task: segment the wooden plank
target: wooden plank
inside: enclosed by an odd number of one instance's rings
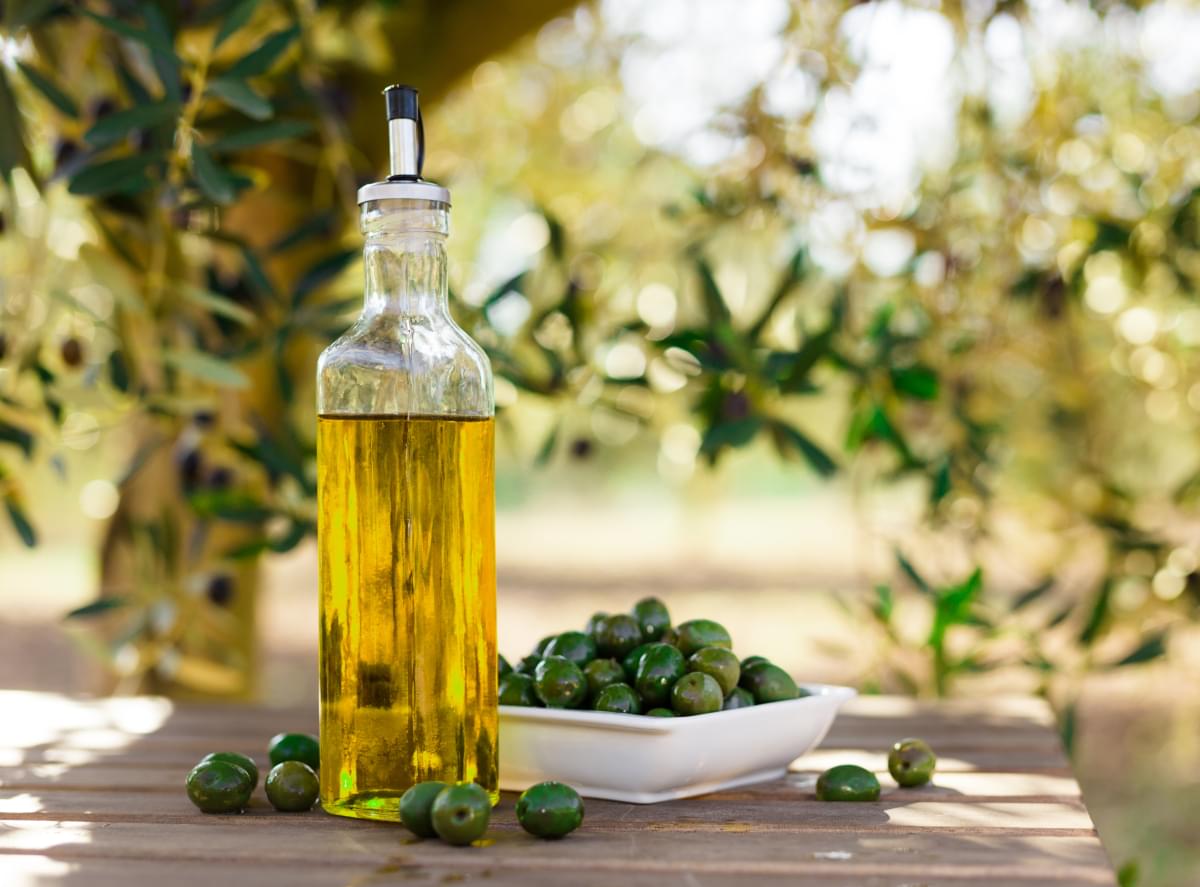
[[[74,887],[129,887],[134,884],[165,885],[172,887],[211,887],[215,884],[229,884],[244,887],[380,887],[461,884],[477,884],[489,887],[530,887],[534,884],[569,884],[573,887],[614,887],[613,871],[581,871],[554,869],[539,875],[522,870],[487,866],[451,868],[398,863],[385,865],[375,869],[354,868],[344,871],[306,866],[297,862],[254,866],[217,862],[200,865],[176,864],[166,871],[161,863],[151,861],[90,859],[70,862],[38,856],[25,856],[0,860],[0,872],[7,887],[44,887],[50,883]],[[820,874],[790,874],[718,873],[685,870],[676,872],[620,872],[620,887],[774,887],[784,881],[793,887],[851,887],[895,887],[899,884],[917,884],[941,887],[976,887],[985,882],[991,887],[1027,887],[1032,884],[1046,884],[1055,887],[1089,887],[1116,883],[1097,871],[1058,871],[1024,877],[1020,875],[994,877],[995,870],[967,871],[956,877],[939,876],[934,882],[926,870],[903,881],[889,866],[882,874],[871,874],[860,867],[845,872],[832,865]]]
[[[666,843],[655,831],[613,832],[582,830],[563,842],[540,842],[517,830],[509,815],[489,835],[493,843],[485,848],[455,849],[434,841],[411,841],[396,827],[315,817],[322,824],[319,856],[311,853],[316,836],[311,828],[276,827],[267,843],[261,833],[213,816],[202,832],[188,825],[63,823],[57,828],[22,829],[27,823],[6,821],[0,833],[0,861],[11,855],[41,854],[58,860],[131,859],[203,865],[235,861],[249,866],[285,866],[305,858],[311,867],[340,869],[406,863],[468,873],[482,868],[534,872],[606,872],[609,878],[640,873],[688,872],[762,875],[862,877],[887,872],[894,877],[975,877],[1029,881],[1071,878],[1110,884],[1106,858],[1095,841],[1080,837],[894,835],[887,837],[839,834],[802,834],[789,838],[783,855],[778,840],[759,832],[740,832],[737,839],[722,843],[700,834],[675,835]]]
[[[140,767],[101,761],[79,766],[57,763],[33,764],[15,767],[0,767],[0,792],[36,792],[47,788],[63,791],[163,792],[179,793],[187,767]],[[898,797],[906,800],[950,799],[964,801],[1028,798],[1068,799],[1080,797],[1079,786],[1069,774],[1057,775],[1041,773],[1001,773],[973,771],[938,773],[935,783],[898,792]],[[796,772],[787,778],[697,798],[694,802],[721,803],[731,800],[753,800],[784,796],[793,797],[797,791],[811,792],[815,783],[816,771]],[[885,770],[877,773],[887,792],[895,791],[896,787]]]

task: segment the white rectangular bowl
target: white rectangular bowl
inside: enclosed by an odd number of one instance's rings
[[[555,780],[572,785],[582,796],[636,803],[656,803],[782,777],[791,762],[816,747],[830,728],[841,704],[857,695],[852,688],[831,685],[801,684],[811,695],[798,699],[691,717],[661,718],[589,711],[500,706],[500,788],[518,792],[540,781]]]

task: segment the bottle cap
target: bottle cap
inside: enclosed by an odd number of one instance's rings
[[[390,175],[385,181],[370,183],[358,189],[358,203],[387,199],[413,199],[435,201],[450,205],[449,190],[421,177],[424,159],[424,133],[417,89],[404,85],[391,85],[384,90],[389,132]]]

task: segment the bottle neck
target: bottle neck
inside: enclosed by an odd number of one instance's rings
[[[448,214],[440,205],[421,201],[377,201],[363,205],[365,287],[364,315],[440,318],[447,316],[447,259],[445,249]]]

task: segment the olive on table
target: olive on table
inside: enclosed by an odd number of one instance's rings
[[[930,781],[936,767],[936,757],[930,746],[924,740],[913,738],[906,738],[895,743],[889,753],[888,760],[888,769],[897,784],[903,787],[911,787],[923,785]]]
[[[534,672],[534,687],[536,695],[549,708],[576,708],[581,705],[587,694],[587,681],[580,667],[564,657],[556,656],[548,656],[540,662]]]
[[[740,667],[743,671],[754,665],[761,663],[766,663],[770,662],[767,658],[759,655],[752,655],[741,660]]]
[[[579,827],[584,819],[584,805],[578,793],[571,787],[559,782],[547,781],[530,787],[519,796],[516,806],[516,813],[519,823],[526,832],[540,838],[557,839],[565,836]]]
[[[295,760],[303,762],[313,769],[318,770],[320,766],[319,741],[316,737],[310,734],[298,733],[279,733],[271,739],[268,747],[270,764],[274,766],[285,761]]]
[[[700,649],[687,660],[687,668],[688,672],[702,672],[714,678],[720,686],[723,696],[727,696],[737,687],[740,676],[740,664],[738,658],[730,650],[720,647],[709,646]]]
[[[254,783],[246,770],[236,764],[225,761],[216,760],[203,762],[195,766],[189,773],[186,780],[187,796],[201,812],[213,814],[233,813],[243,811],[253,791]]]
[[[632,614],[639,623],[642,629],[643,636],[646,641],[658,641],[670,626],[670,617],[668,609],[662,601],[655,597],[650,596],[638,601],[632,609]]]
[[[467,845],[483,836],[487,828],[491,811],[491,803],[487,791],[476,783],[457,783],[441,790],[434,800],[431,809],[431,823],[436,834],[446,842],[458,846]]]
[[[682,653],[675,647],[661,642],[649,646],[642,655],[634,681],[634,685],[645,703],[652,707],[666,706],[669,702],[672,686],[686,673],[686,663]]]
[[[705,619],[694,619],[676,626],[677,638],[676,644],[685,656],[690,656],[703,647],[713,646],[727,648],[732,648],[732,640],[727,630],[717,622]]]
[[[662,707],[656,707],[645,712],[645,715],[651,717],[676,717],[675,712],[668,708]]]
[[[536,645],[533,653],[541,658],[545,658],[547,647],[556,639],[557,635],[549,635],[540,639]]]
[[[498,677],[502,677],[507,674],[511,673],[513,669],[511,665],[503,655],[498,655]]]
[[[534,678],[530,675],[514,672],[501,677],[499,684],[498,704],[515,706],[536,707],[540,705],[534,686]]]
[[[301,761],[291,760],[276,764],[269,772],[264,784],[267,797],[274,808],[282,812],[303,812],[311,809],[319,794],[319,780],[313,769]]]
[[[561,656],[570,660],[582,668],[588,662],[596,658],[597,651],[595,642],[590,635],[579,631],[567,631],[555,637],[546,647],[543,655],[547,657],[552,656]]]
[[[668,627],[659,639],[660,642],[676,646],[678,642],[678,634],[675,627]]]
[[[721,710],[734,710],[755,705],[754,697],[750,692],[740,687],[736,687],[726,696]]]
[[[796,699],[801,693],[794,681],[784,670],[769,662],[759,662],[742,671],[738,684],[753,695],[756,704],[761,704]]]
[[[402,823],[413,834],[423,838],[437,837],[432,820],[432,807],[438,795],[447,787],[446,783],[438,781],[425,781],[414,785],[404,792],[400,800],[399,811]]]
[[[637,646],[624,657],[621,662],[626,682],[633,684],[636,679],[637,669],[643,655],[652,644],[646,643]]]
[[[584,675],[587,681],[589,698],[595,699],[604,688],[613,684],[625,682],[626,678],[624,670],[619,662],[612,659],[594,659],[583,668]]]
[[[630,685],[622,683],[616,683],[605,687],[596,698],[592,708],[597,711],[627,714],[641,714],[641,705],[638,695]]]
[[[644,640],[640,624],[633,616],[626,614],[612,614],[600,622],[595,639],[599,656],[621,660]]]
[[[875,775],[861,766],[849,764],[832,767],[821,774],[816,784],[816,795],[818,799],[825,801],[851,802],[858,801],[873,801],[878,799],[880,794],[880,785]]]
[[[686,674],[675,683],[671,691],[671,706],[678,715],[689,716],[709,713],[721,710],[723,702],[720,686],[712,676],[699,672],[692,672]]]
[[[222,761],[242,767],[251,777],[252,789],[258,785],[259,771],[253,759],[245,755],[233,752],[217,752],[206,755],[199,763],[205,763],[211,761]]]

